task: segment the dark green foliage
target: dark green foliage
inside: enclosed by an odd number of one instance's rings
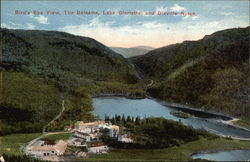
[[[90,38],[76,36],[62,32],[19,30],[0,29],[2,37],[0,38],[3,49],[3,67],[3,100],[0,104],[2,108],[0,114],[0,120],[1,124],[0,135],[11,133],[24,132],[40,132],[44,126],[61,112],[62,108],[62,100],[65,100],[65,110],[58,119],[46,126],[46,130],[59,130],[63,129],[65,125],[71,124],[78,120],[90,121],[95,119],[91,113],[92,109],[91,97],[100,93],[107,93],[111,92],[116,93],[128,94],[128,96],[143,96],[144,92],[140,90],[140,86],[136,84],[138,81],[135,71],[127,60],[100,43]]]
[[[130,60],[136,64],[140,69],[142,69],[147,76],[159,78],[164,77],[174,71],[182,65],[188,62],[193,59],[196,59],[208,55],[217,51],[221,46],[233,43],[237,43],[239,41],[248,41],[249,31],[249,27],[245,28],[231,29],[216,32],[211,35],[206,36],[202,39],[198,41],[185,41],[182,43],[171,45],[154,50],[144,55],[140,56],[132,57]]]
[[[22,64],[19,70],[24,70],[47,79],[48,81],[52,81],[63,89],[70,90],[72,91],[79,86],[84,84],[88,79],[91,79],[105,81],[117,81],[125,83],[136,83],[137,79],[135,75],[135,72],[128,63],[128,61],[108,48],[93,39],[75,36],[61,32],[39,31],[11,30],[3,29],[0,31],[4,35],[2,42],[4,46],[4,56],[9,59],[3,60],[8,64],[8,68],[14,68],[16,63],[12,63],[11,60],[14,60],[18,64]]]
[[[249,68],[246,61],[249,59],[248,42],[239,42],[239,43],[231,45],[226,46],[216,53],[212,54],[193,66],[188,68],[182,73],[173,79],[169,80],[162,84],[161,92],[162,98],[172,100],[177,102],[182,103],[188,102],[190,104],[199,106],[206,105],[209,107],[216,107],[215,110],[225,112],[244,118],[249,118],[247,101],[242,98],[236,99],[235,93],[241,88],[247,88],[249,84],[245,81],[248,77]]]
[[[60,93],[56,87],[48,84],[44,84],[43,80],[36,77],[32,77],[19,72],[3,72],[3,97],[1,102],[0,117],[1,126],[0,131],[0,135],[12,133],[19,133],[23,132],[27,133],[34,132],[41,132],[42,128],[45,123],[49,121],[60,111],[61,107],[61,97]]]
[[[135,120],[129,116],[126,119],[122,120],[123,117],[119,116],[114,117],[109,120],[114,124],[120,125],[122,127],[126,127],[125,131],[133,137],[135,141],[134,143],[124,143],[120,142],[115,139],[109,138],[109,136],[104,133],[103,140],[110,144],[114,147],[119,148],[144,148],[148,149],[157,148],[164,148],[174,146],[178,146],[184,143],[194,141],[199,139],[199,136],[201,136],[212,139],[217,137],[212,135],[204,131],[198,130],[198,131],[184,125],[178,122],[173,121],[162,118],[150,118],[140,119],[138,116]]]
[[[68,96],[68,98],[65,103],[65,109],[61,116],[56,120],[49,125],[46,129],[46,131],[54,131],[63,130],[66,125],[72,125],[77,121],[85,121],[83,122],[93,121],[95,118],[93,114],[92,113],[93,108],[92,107],[92,101],[91,97],[72,96]]]
[[[134,63],[144,71],[147,76],[154,80],[153,86],[149,87],[148,91],[152,96],[172,102],[192,105],[190,106],[202,107],[205,109],[227,113],[241,118],[249,120],[249,102],[247,98],[247,94],[249,91],[249,62],[249,27],[246,28],[230,29],[217,32],[198,41],[186,41],[180,44],[171,45],[169,46],[154,50],[145,55],[132,58],[131,59]]]

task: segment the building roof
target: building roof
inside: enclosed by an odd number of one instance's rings
[[[62,140],[60,140],[57,144],[53,146],[56,151],[59,152],[65,152],[65,151],[67,147],[67,142],[66,142]]]
[[[119,130],[119,126],[105,123],[106,124],[102,124],[98,126],[103,129],[107,128],[108,129]]]
[[[95,138],[101,136],[101,134],[99,133],[92,133],[90,134],[91,138]]]
[[[31,146],[29,150],[34,151],[55,151],[53,147],[51,146]]]
[[[106,122],[104,121],[99,120],[99,121],[92,122],[84,123],[83,121],[75,123],[77,124],[75,125],[82,126],[96,126],[100,124],[104,124]]]
[[[117,130],[119,130],[119,126],[115,125],[112,125],[112,129]]]
[[[61,139],[58,143],[52,146],[32,146],[31,145],[30,150],[35,151],[51,151],[62,152],[64,153],[67,147],[67,142],[66,142],[62,140]]]
[[[102,142],[98,142],[100,141],[96,142],[88,142],[87,145],[89,147],[94,147],[105,146],[107,145]]]

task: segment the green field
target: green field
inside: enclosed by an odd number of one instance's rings
[[[2,153],[13,155],[20,155],[20,151],[19,150],[21,145],[24,145],[30,141],[41,135],[40,133],[32,133],[28,134],[15,134],[3,136],[0,136],[0,155],[4,154]]]
[[[43,139],[47,138],[46,139],[57,141],[61,139],[62,140],[68,140],[72,134],[73,133],[59,133],[57,134],[52,134],[48,135],[43,138]]]
[[[217,151],[221,150],[240,149],[250,149],[250,143],[242,141],[225,139],[223,138],[219,138],[212,140],[208,140],[204,138],[199,139],[199,140],[185,144],[182,145],[178,147],[172,147],[164,149],[119,149],[113,150],[107,154],[105,155],[92,155],[87,159],[90,160],[97,160],[118,161],[128,161],[132,160],[132,161],[136,160],[140,161],[163,160],[192,160],[191,155],[194,153],[202,151]]]

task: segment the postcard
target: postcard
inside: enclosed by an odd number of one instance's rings
[[[1,4],[1,50],[0,97],[0,161],[22,162],[35,161],[177,161],[209,160],[214,161],[250,161],[250,120],[249,97],[250,91],[249,78],[249,1],[245,0],[204,1],[194,0],[145,1],[123,0],[116,1],[112,0],[95,1],[85,0],[68,1],[64,0],[44,1],[22,0],[18,1],[4,0]]]

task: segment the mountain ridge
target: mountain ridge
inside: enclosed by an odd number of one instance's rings
[[[245,28],[231,29],[216,32],[197,41],[187,41],[153,50],[144,55],[126,59],[106,46],[91,38],[78,36],[62,32],[31,30],[16,30],[4,29],[0,30],[3,55],[1,70],[3,71],[3,99],[0,104],[2,114],[6,116],[16,115],[9,119],[0,116],[0,134],[5,134],[25,132],[37,132],[61,110],[61,101],[65,99],[65,110],[61,117],[48,126],[47,130],[61,130],[66,125],[71,124],[78,120],[91,121],[95,119],[91,111],[93,110],[91,97],[101,93],[123,94],[128,97],[146,97],[145,88],[149,95],[162,100],[199,107],[206,110],[212,110],[229,114],[249,121],[248,111],[249,112],[247,93],[249,92],[249,68],[248,63],[249,55],[249,27]],[[26,118],[18,117],[18,114],[27,114]],[[146,84],[149,79],[151,84]],[[144,85],[141,84],[144,77]]]
[[[230,115],[249,120],[249,114],[245,112],[249,109],[247,98],[245,93],[249,88],[249,84],[247,81],[249,78],[249,68],[248,64],[249,58],[249,31],[250,27],[244,28],[236,28],[219,31],[207,36],[197,41],[184,41],[184,42],[167,46],[151,51],[145,55],[128,58],[144,73],[148,79],[154,80],[155,84],[147,90],[154,97],[171,102],[185,104],[206,109],[230,114]],[[234,94],[238,94],[236,98]]]
[[[1,38],[1,45],[3,50],[3,54],[1,68],[3,76],[3,99],[0,104],[0,112],[5,115],[0,117],[1,126],[0,131],[1,135],[5,134],[25,132],[39,132],[45,124],[60,112],[62,100],[65,100],[65,109],[60,118],[56,120],[47,127],[48,130],[61,130],[66,125],[73,123],[78,120],[91,121],[96,118],[91,112],[93,108],[92,101],[92,96],[101,93],[123,93],[129,96],[144,96],[144,92],[140,84],[140,80],[137,76],[137,72],[133,68],[129,61],[94,39],[72,35],[67,33],[41,30],[22,30],[2,29],[0,30]],[[18,117],[19,114],[27,114],[28,117]],[[3,116],[12,116],[12,118],[6,118]]]

